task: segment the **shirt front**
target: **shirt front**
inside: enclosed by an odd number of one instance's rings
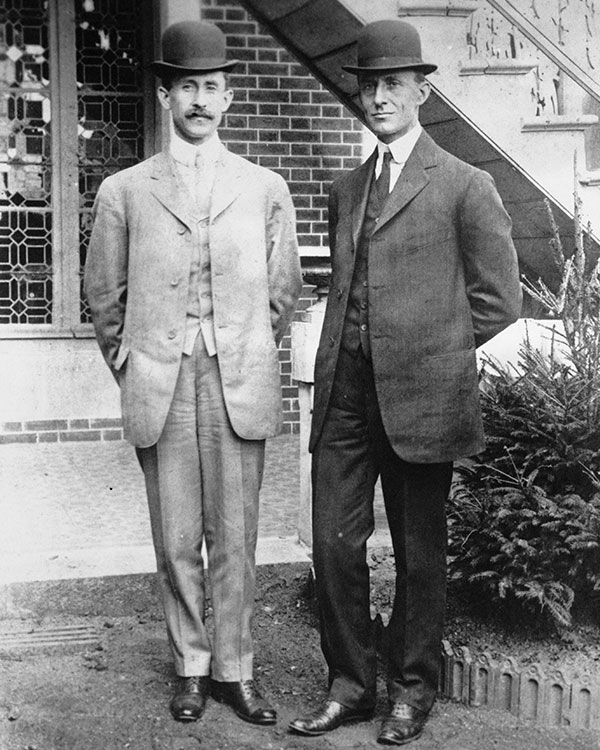
[[[208,255],[200,271],[205,272],[210,265],[210,249],[208,245],[208,226],[210,197],[218,163],[219,163],[223,146],[216,132],[207,141],[196,145],[183,140],[176,132],[172,131],[169,151],[176,163],[179,175],[183,184],[188,190],[199,210],[197,225],[198,231],[196,238],[198,244],[204,247]],[[216,343],[211,303],[209,316],[187,315],[183,350],[183,354],[191,354],[198,334],[201,330],[206,350],[210,357],[216,355]],[[201,296],[205,296],[209,293],[204,291]]]
[[[378,139],[377,146],[378,153],[375,171],[376,178],[380,176],[383,165],[383,154],[388,150],[391,154],[392,158],[390,162],[390,177],[389,192],[391,192],[397,181],[405,164],[422,132],[422,126],[418,122],[414,127],[405,134],[387,145]]]

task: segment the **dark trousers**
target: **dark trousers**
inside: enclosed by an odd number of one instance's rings
[[[387,661],[389,698],[428,712],[434,700],[437,688],[446,599],[446,524],[445,505],[452,477],[452,463],[432,464],[409,464],[396,455],[385,434],[376,395],[372,367],[360,351],[356,357],[342,350],[339,357],[330,404],[321,435],[313,453],[313,548],[317,595],[320,607],[322,648],[329,668],[330,697],[350,707],[367,708],[374,706],[377,664],[370,613],[369,571],[366,559],[366,543],[374,528],[373,503],[375,483],[380,476],[396,564],[395,599],[389,625],[389,651]]]

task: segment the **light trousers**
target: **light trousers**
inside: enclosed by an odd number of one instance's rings
[[[191,355],[184,355],[173,399],[162,434],[156,445],[137,450],[145,477],[153,540],[168,635],[177,674],[182,676],[209,675],[220,681],[233,682],[252,678],[253,653],[251,626],[255,586],[255,553],[257,537],[259,491],[263,475],[265,440],[241,440],[232,429],[224,402],[217,357],[208,357],[200,334]],[[213,632],[209,635],[205,622],[206,577],[209,584],[214,626]],[[206,543],[207,569],[205,576],[202,554],[203,541]]]

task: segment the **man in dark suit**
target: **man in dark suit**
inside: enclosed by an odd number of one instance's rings
[[[367,124],[378,137],[377,148],[367,162],[332,185],[329,210],[332,282],[316,364],[314,410],[310,447],[313,452],[313,536],[316,585],[321,617],[322,647],[329,669],[329,695],[322,708],[291,723],[291,730],[304,735],[320,735],[348,721],[370,718],[375,704],[376,658],[369,604],[369,577],[365,546],[373,528],[373,487],[380,476],[396,564],[395,600],[388,628],[387,681],[389,708],[377,740],[382,744],[402,745],[421,735],[436,693],[446,594],[446,505],[455,459],[476,454],[484,448],[475,350],[518,318],[522,302],[516,254],[511,238],[511,223],[490,176],[443,151],[421,128],[417,113],[431,91],[425,75],[437,67],[422,60],[420,40],[415,28],[399,20],[385,20],[366,25],[358,39],[358,65],[344,68],[358,77],[359,93]]]

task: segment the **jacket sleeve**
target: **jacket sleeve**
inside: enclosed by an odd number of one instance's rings
[[[123,363],[124,353],[120,352],[127,297],[128,237],[126,218],[122,199],[112,180],[108,178],[101,185],[95,200],[93,211],[94,221],[87,256],[84,278],[84,286],[98,343],[102,353],[115,378]]]
[[[295,211],[289,191],[283,179],[275,174],[269,201],[267,216],[267,261],[271,323],[275,340],[279,346],[295,310],[302,286],[302,282],[295,224]]]
[[[511,236],[512,224],[490,175],[478,169],[469,181],[460,210],[460,244],[462,253],[467,293],[470,305],[476,346],[480,346],[518,319],[521,311],[522,295],[516,251]]]

